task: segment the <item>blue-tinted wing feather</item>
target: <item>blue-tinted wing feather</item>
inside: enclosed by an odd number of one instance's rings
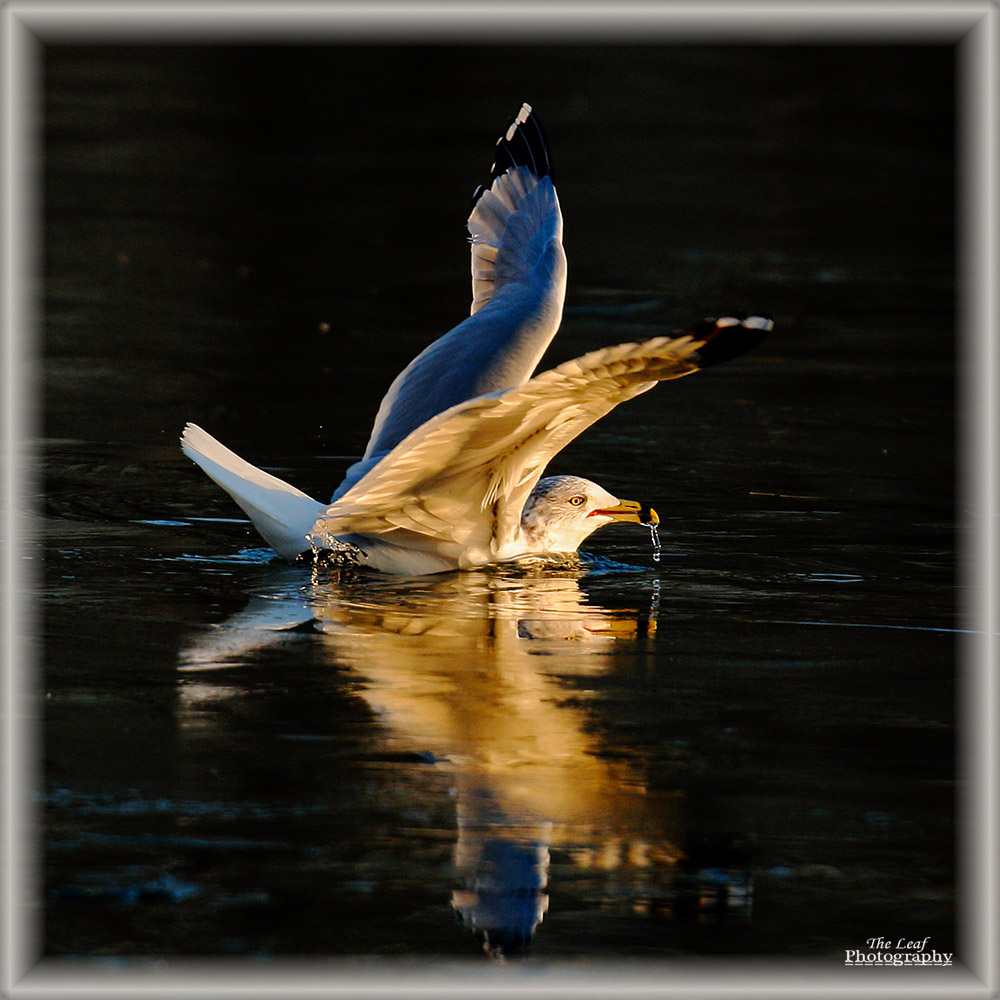
[[[544,135],[530,106],[524,105],[498,143],[489,186],[477,190],[468,223],[472,255],[472,315],[421,352],[394,381],[381,403],[363,460],[351,467],[334,497],[339,497],[413,430],[452,406],[472,398],[520,384],[530,378],[560,324],[566,283],[566,261],[562,246],[562,217],[552,177],[551,161]]]

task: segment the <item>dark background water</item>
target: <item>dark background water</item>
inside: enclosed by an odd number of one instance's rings
[[[44,324],[40,388],[44,735],[44,951],[69,956],[482,955],[452,911],[499,843],[519,852],[506,874],[539,851],[546,881],[519,888],[548,908],[531,941],[534,958],[764,954],[821,957],[833,968],[876,932],[955,952],[955,688],[962,593],[956,576],[955,59],[946,46],[47,46],[44,53]],[[571,268],[564,324],[542,368],[596,347],[665,332],[696,318],[742,309],[774,315],[776,330],[750,357],[649,392],[605,419],[552,463],[653,504],[662,514],[663,559],[653,564],[645,530],[608,529],[589,540],[597,570],[520,578],[487,574],[433,581],[335,580],[269,561],[237,508],[180,454],[176,438],[187,419],[313,495],[327,496],[364,446],[381,393],[413,354],[468,313],[469,287],[464,221],[504,123],[525,99],[540,113],[552,145]],[[643,569],[608,573],[609,560]]]

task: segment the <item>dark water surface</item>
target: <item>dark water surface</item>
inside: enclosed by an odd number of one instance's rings
[[[845,951],[880,933],[955,952],[955,687],[962,593],[956,581],[953,52],[947,48],[396,47],[47,47],[45,69],[45,296],[43,430],[44,863],[44,951],[58,956],[464,956],[483,962],[482,943],[529,958],[718,955],[810,956],[842,969]],[[381,393],[413,354],[468,312],[466,216],[504,123],[523,99],[537,107],[552,143],[571,270],[565,324],[542,367],[605,345],[666,332],[692,319],[740,309],[772,313],[776,331],[749,357],[658,389],[617,410],[555,459],[552,471],[581,474],[660,510],[663,557],[654,563],[646,529],[611,528],[591,538],[584,566],[393,581],[271,561],[233,503],[181,455],[176,441],[186,419],[315,496],[327,496],[364,446]]]

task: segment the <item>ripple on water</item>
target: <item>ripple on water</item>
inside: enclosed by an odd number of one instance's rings
[[[209,564],[265,565],[280,559],[271,548],[246,548],[233,553],[209,554],[199,554],[183,553],[177,556],[159,556],[146,561],[194,563]]]
[[[809,582],[822,583],[839,583],[843,584],[864,582],[866,578],[862,575],[854,573],[809,572],[807,573],[794,573],[789,575],[794,578],[801,579]]]

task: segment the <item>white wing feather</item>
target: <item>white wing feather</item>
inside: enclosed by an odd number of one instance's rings
[[[563,222],[555,187],[549,177],[537,178],[524,166],[508,171],[494,180],[492,187],[481,195],[468,221],[471,242],[473,299],[471,309],[472,315],[484,307],[504,284],[530,281],[534,270],[549,241],[562,242]]]
[[[315,529],[335,537],[351,533],[410,543],[419,538],[424,549],[446,552],[464,568],[502,558],[518,545],[522,506],[552,457],[580,433],[620,403],[653,387],[657,381],[680,377],[700,369],[695,353],[705,342],[686,336],[671,338],[665,337],[598,350],[534,377],[525,384],[458,404],[417,429],[322,514]]]

